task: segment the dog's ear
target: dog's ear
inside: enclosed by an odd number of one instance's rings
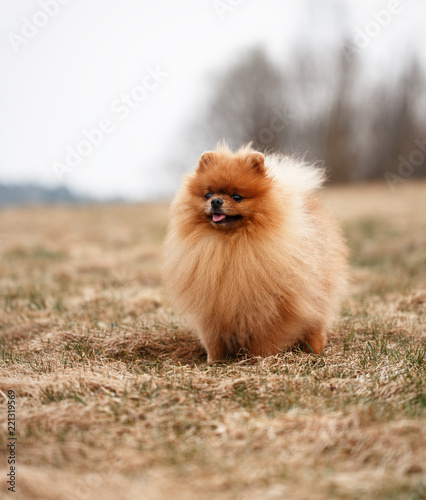
[[[206,171],[210,166],[214,164],[216,157],[216,153],[211,151],[208,151],[203,153],[199,161],[198,168],[197,166],[197,171],[198,173]]]
[[[266,172],[264,160],[264,156],[262,153],[258,152],[253,152],[255,153],[250,153],[247,158],[246,163],[252,168],[261,174],[265,174]]]

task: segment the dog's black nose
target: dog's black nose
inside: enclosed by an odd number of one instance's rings
[[[218,208],[223,204],[223,200],[218,198],[214,198],[211,202],[212,207],[214,208]]]

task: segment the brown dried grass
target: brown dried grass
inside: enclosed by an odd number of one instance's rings
[[[160,246],[166,227],[166,206],[110,206],[82,209],[69,207],[7,210],[0,213],[0,322],[1,340],[0,391],[16,390],[18,405],[18,454],[17,499],[62,499],[201,498],[205,499],[348,498],[425,498],[425,389],[426,291],[424,282],[426,263],[425,183],[407,183],[391,194],[384,185],[337,188],[324,191],[325,202],[342,217],[353,253],[353,281],[339,321],[330,334],[330,341],[322,357],[292,351],[267,358],[242,358],[208,366],[205,353],[193,335],[182,327],[166,304],[160,281]],[[6,420],[2,416],[0,442],[2,455],[6,449]],[[8,496],[5,487],[6,470],[2,468],[0,496]]]

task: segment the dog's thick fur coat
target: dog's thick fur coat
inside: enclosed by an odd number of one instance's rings
[[[186,176],[171,205],[169,227],[164,249],[164,280],[171,302],[197,334],[207,350],[209,362],[243,351],[253,355],[268,356],[298,344],[308,351],[320,352],[326,344],[326,329],[330,324],[345,286],[347,271],[347,250],[338,225],[314,196],[324,179],[323,170],[288,157],[277,155],[263,155],[246,146],[234,153],[223,143],[213,152],[204,153],[195,172]]]

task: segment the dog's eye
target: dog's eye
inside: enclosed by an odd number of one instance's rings
[[[209,193],[205,194],[205,199],[208,199],[212,197],[212,193],[208,192]]]
[[[237,194],[234,194],[232,197],[234,201],[239,203],[240,202],[243,200],[243,197]]]

